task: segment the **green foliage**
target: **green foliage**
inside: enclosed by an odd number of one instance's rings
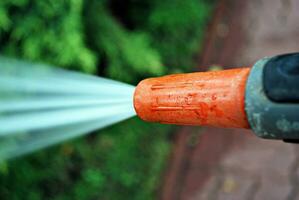
[[[163,62],[170,66],[171,72],[189,70],[196,64],[194,61],[194,55],[199,52],[199,48],[203,37],[203,29],[206,24],[206,20],[211,10],[211,5],[202,1],[187,0],[183,1],[179,0],[167,0],[163,1],[155,0],[155,5],[150,15],[146,28],[146,30],[150,31],[155,38],[159,38],[159,40],[155,40],[154,45],[157,48],[164,59]]]
[[[86,21],[87,33],[90,34],[89,40],[90,46],[97,52],[105,57],[107,61],[106,70],[106,75],[112,78],[132,83],[141,76],[152,75],[162,75],[164,71],[159,53],[150,45],[151,43],[150,37],[145,33],[134,31],[134,32],[126,30],[115,18],[108,14],[104,6],[104,4],[96,0],[88,1],[86,8]]]
[[[148,125],[136,118],[127,121],[115,126],[102,130],[100,134],[94,134],[85,140],[81,139],[74,142],[69,142],[44,151],[40,151],[31,156],[14,160],[10,162],[4,171],[1,171],[0,180],[0,193],[1,199],[58,199],[93,199],[97,198],[106,199],[154,199],[154,192],[159,184],[160,178],[160,172],[164,165],[165,158],[169,151],[169,143],[164,141],[170,126],[162,126]]]
[[[96,68],[96,58],[93,52],[87,48],[84,41],[85,37],[83,30],[82,17],[82,0],[66,0],[62,1],[58,0],[53,1],[51,0],[1,0],[0,5],[0,24],[1,48],[2,52],[8,55],[15,56],[35,61],[41,61],[60,66],[82,70],[86,72],[94,72]]]
[[[204,28],[212,7],[210,2],[203,0],[109,0],[0,0],[0,53],[33,61],[40,61],[63,67],[90,73],[94,73],[131,83],[136,83],[143,78],[150,76],[156,76],[174,72],[187,71],[196,64],[193,57],[199,52]],[[37,152],[31,155],[8,162],[0,164],[0,199],[54,199],[59,200],[76,199],[80,200],[89,199],[136,199],[140,200],[155,199],[157,189],[161,182],[160,178],[170,147],[168,139],[171,126],[147,124],[135,118],[92,134],[87,137],[78,139]]]

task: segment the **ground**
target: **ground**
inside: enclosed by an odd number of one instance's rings
[[[175,143],[171,158],[166,171],[160,198],[164,200],[186,200],[207,199],[211,200],[236,199],[261,200],[266,199],[288,200],[299,199],[299,145],[285,143],[281,141],[259,139],[249,130],[182,127],[176,134]],[[226,68],[241,66],[251,66],[257,60],[263,57],[284,53],[299,51],[299,0],[245,0],[241,1],[233,0],[221,0],[219,3],[207,34],[206,41],[199,63],[199,71],[208,70],[203,66],[220,65]]]

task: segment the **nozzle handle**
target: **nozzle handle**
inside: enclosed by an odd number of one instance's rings
[[[261,59],[255,63],[251,71],[246,84],[245,107],[249,123],[251,128],[257,136],[268,139],[280,139],[288,141],[299,139],[299,105],[297,99],[298,95],[296,92],[299,88],[297,84],[298,80],[293,78],[298,76],[294,72],[288,77],[284,70],[292,69],[293,70],[298,70],[299,58],[293,54],[289,54],[287,55],[283,55]],[[274,74],[279,72],[281,75],[270,77]]]

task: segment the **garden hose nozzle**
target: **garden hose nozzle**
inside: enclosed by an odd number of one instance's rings
[[[168,75],[163,77],[145,79],[138,84],[135,90],[134,99],[134,105],[137,115],[142,119],[146,121],[183,125],[203,125],[228,128],[250,128],[259,136],[263,138],[274,139],[282,139],[287,141],[291,141],[299,139],[299,53],[292,53],[268,58],[264,58],[256,62],[252,68],[240,68],[227,70]]]

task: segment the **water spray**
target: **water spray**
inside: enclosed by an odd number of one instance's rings
[[[127,84],[107,79],[65,70],[42,64],[36,64],[0,57],[0,161],[12,158],[29,153],[72,138],[78,137],[124,120],[135,115],[132,100],[135,87]]]
[[[264,58],[256,62],[252,68],[238,68],[228,70],[169,75],[162,77],[145,79],[139,83],[137,87],[115,81],[37,64],[28,63],[4,58],[0,58],[0,160],[16,157],[108,126],[129,118],[137,114],[140,118],[146,121],[182,125],[190,125],[211,126],[223,128],[242,128],[251,129],[259,137],[270,139],[280,139],[290,142],[298,142],[299,135],[299,53]]]

